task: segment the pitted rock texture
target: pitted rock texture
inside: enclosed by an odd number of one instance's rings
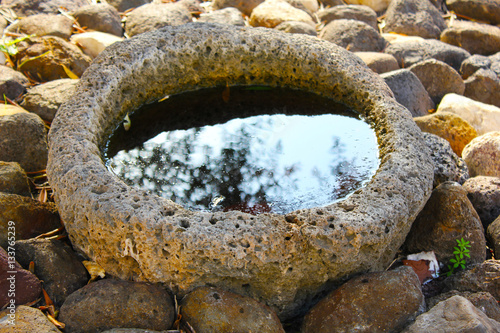
[[[310,36],[284,33],[261,28],[246,28],[223,25],[193,23],[175,27],[166,27],[110,46],[97,58],[82,77],[74,98],[62,105],[51,126],[48,175],[56,196],[57,204],[74,247],[99,263],[109,275],[124,279],[166,283],[179,298],[198,286],[211,285],[254,298],[276,310],[281,319],[289,318],[303,309],[305,304],[326,287],[325,283],[355,273],[386,268],[403,242],[416,216],[430,195],[433,178],[433,165],[422,135],[407,109],[396,102],[384,81],[353,54],[333,44]],[[255,216],[240,212],[211,212],[189,211],[171,201],[128,186],[105,168],[100,152],[114,128],[122,122],[126,114],[143,104],[181,91],[227,85],[266,85],[300,89],[338,100],[360,113],[373,126],[378,138],[381,164],[370,183],[344,200],[324,207],[300,210],[284,215],[266,213]]]

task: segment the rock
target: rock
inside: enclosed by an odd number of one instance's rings
[[[480,55],[472,55],[472,56],[462,62],[460,69],[460,73],[462,74],[462,78],[465,80],[466,79],[476,72],[477,70],[482,69],[489,69],[492,63],[490,59],[488,57]]]
[[[93,58],[97,57],[97,55],[110,45],[123,40],[123,38],[110,34],[97,31],[76,34],[71,37],[71,41],[79,46],[85,54]]]
[[[385,47],[387,43],[383,37],[374,28],[363,22],[355,20],[339,19],[331,22],[324,27],[319,36],[319,38],[329,41],[347,49],[352,52],[367,51],[382,51]]]
[[[455,93],[459,95],[463,95],[465,90],[465,85],[459,73],[453,68],[444,62],[433,59],[428,59],[413,65],[408,68],[411,71],[417,76],[424,87],[435,104],[438,105],[444,96],[449,93]]]
[[[44,36],[29,39],[18,44],[19,53],[15,56],[15,60],[20,64],[26,62],[21,66],[21,71],[26,72],[34,78],[49,81],[68,77],[63,65],[77,76],[81,76],[92,60],[87,56],[76,46],[68,42],[61,38],[53,36]]]
[[[33,199],[13,194],[0,193],[0,246],[5,247],[7,244],[7,235],[9,221],[15,222],[15,236],[17,241],[34,237],[53,230],[61,226],[60,219],[55,204],[51,203],[42,203]]]
[[[15,260],[17,254],[12,245],[16,242],[13,238],[12,243],[6,247],[7,251],[0,247],[0,309],[11,304],[20,305],[26,304],[34,301],[38,299],[42,291],[41,281],[31,272],[22,268]]]
[[[318,11],[319,7],[317,1],[305,0],[284,0],[296,8],[304,11],[310,15],[311,17],[315,14],[314,13]]]
[[[379,12],[385,11],[392,0],[344,0],[344,2],[348,4],[361,5],[365,5],[373,9],[374,11]]]
[[[17,162],[4,162],[0,161],[0,192],[12,194],[16,194],[24,196],[31,196],[30,182],[25,172]]]
[[[155,330],[167,330],[173,324],[175,313],[172,297],[162,288],[154,284],[107,279],[103,279],[87,285],[70,295],[66,300],[60,310],[59,320],[66,324],[65,332],[99,332],[114,328],[141,328]]]
[[[421,37],[417,36],[409,36],[400,34],[392,33],[381,33],[382,37],[383,37],[391,44],[403,43],[408,42],[420,42],[425,41],[425,39]]]
[[[485,231],[490,223],[491,224],[500,214],[500,178],[498,177],[477,176],[469,179],[462,185],[468,191],[468,197],[482,221]]]
[[[465,298],[460,296],[454,296],[439,303],[429,311],[419,316],[403,333],[439,332],[448,333],[492,333],[500,331],[500,323],[489,318],[469,301]]]
[[[307,23],[314,27],[315,24],[310,15],[304,11],[294,7],[286,1],[280,0],[267,0],[254,8],[250,16],[249,24],[254,27],[262,27],[273,28],[286,21],[294,21]]]
[[[35,86],[28,91],[25,95],[21,105],[28,110],[38,115],[43,119],[50,122],[52,121],[57,111],[61,104],[69,99],[74,93],[79,80],[71,79],[58,79],[60,80],[55,80]]]
[[[8,322],[4,321],[4,314],[7,316],[8,311],[0,312],[0,329],[2,333],[24,333],[28,332],[47,333],[60,333],[56,326],[51,322],[43,312],[38,309],[27,306],[20,306],[16,308],[15,313],[14,325],[10,325]],[[6,320],[12,320],[8,316]]]
[[[435,188],[429,200],[415,221],[407,238],[405,244],[408,253],[417,253],[423,251],[434,251],[438,261],[444,264],[448,264],[450,259],[454,258],[453,249],[457,245],[456,240],[462,238],[470,242],[470,259],[466,260],[468,264],[480,263],[484,261],[486,257],[486,244],[483,227],[477,214],[467,197],[467,191],[457,183],[453,182],[444,182]]]
[[[264,2],[264,0],[248,0],[244,1],[236,0],[213,0],[212,4],[212,8],[215,10],[221,9],[229,7],[233,7],[236,8],[245,14],[245,15],[250,16],[254,8],[258,6],[260,4]]]
[[[82,6],[88,5],[88,2],[85,0],[2,0],[1,4],[11,9],[16,13],[18,17],[25,17],[42,13],[47,14],[59,14],[59,9],[60,7],[64,8],[69,11],[73,11]]]
[[[377,31],[379,31],[376,12],[368,6],[358,5],[341,5],[339,6],[335,6],[330,8],[326,8],[317,12],[317,16],[321,23],[327,24],[334,20],[341,19],[351,19],[360,21],[364,22],[375,29]]]
[[[232,293],[218,288],[206,287],[202,287],[196,289],[184,297],[181,302],[181,310],[182,320],[190,324],[196,332],[217,333],[244,332],[285,332],[276,314],[267,306],[251,298]]]
[[[16,260],[24,267],[28,267],[30,262],[33,261],[35,265],[35,275],[44,281],[44,288],[56,306],[60,307],[68,296],[72,293],[86,285],[89,279],[87,271],[71,248],[66,244],[58,240],[37,239],[19,240],[16,243]]]
[[[443,281],[449,290],[455,289],[460,291],[483,292],[489,292],[496,300],[500,300],[500,261],[492,259],[490,259],[475,265],[469,270],[458,271]]]
[[[390,271],[364,274],[350,280],[332,292],[313,307],[305,317],[302,329],[302,333],[341,332],[349,332],[354,330],[358,332],[395,332],[401,330],[407,323],[412,321],[425,307],[425,302],[420,286],[420,282],[412,268],[404,266]]]
[[[485,21],[492,24],[500,25],[500,4],[495,0],[446,0],[446,4],[449,10],[451,10],[460,15],[473,19],[480,21]]]
[[[8,32],[40,36],[53,35],[68,40],[71,35],[73,22],[72,20],[62,15],[50,14],[37,14],[20,19],[12,24],[7,29]]]
[[[117,10],[112,5],[105,3],[100,3],[81,7],[73,12],[73,16],[82,27],[114,35],[121,37],[122,35],[122,31],[121,18]]]
[[[149,31],[166,26],[170,26],[181,25],[192,21],[191,14],[184,6],[174,3],[168,3],[166,4],[148,4],[138,7],[128,14],[125,26],[126,34],[130,37]]]
[[[467,164],[470,172],[471,177],[480,176],[478,175],[485,176],[500,177],[500,163],[497,162],[500,160],[500,131],[489,132],[478,137],[471,141],[464,149],[462,153],[462,157]]]
[[[146,4],[150,2],[150,0],[106,0],[107,3],[115,8],[120,12],[124,12],[130,9],[139,7]]]
[[[476,130],[478,135],[482,135],[489,132],[498,130],[500,127],[500,108],[490,105],[475,101],[469,98],[455,94],[446,94],[437,108],[437,113],[446,112],[454,113],[471,124]]]
[[[165,331],[155,331],[147,329],[148,330],[143,329],[127,328],[121,328],[115,329],[117,328],[109,330],[108,330],[101,332],[104,333],[165,333]]]
[[[462,184],[469,178],[467,166],[463,160],[453,152],[448,141],[434,134],[428,133],[423,133],[424,138],[431,151],[431,156],[434,162],[435,167],[434,171],[435,175],[434,180],[433,187],[436,187],[440,184],[447,181],[453,181]]]
[[[391,43],[383,52],[393,55],[398,61],[399,66],[402,68],[408,67],[419,62],[432,58],[446,63],[458,71],[462,62],[470,56],[469,53],[461,48],[447,44],[437,40],[430,39],[426,40],[421,40],[396,43]]]
[[[281,31],[288,33],[293,33],[304,34],[312,36],[317,36],[317,32],[316,29],[309,24],[304,22],[289,21],[285,21],[276,26],[275,29]]]
[[[206,12],[204,7],[208,4],[203,1],[204,0],[178,0],[177,3],[187,8],[190,13],[194,15],[198,15]],[[153,0],[153,4],[156,1],[160,1],[162,4],[165,1],[161,0]]]
[[[489,55],[496,53],[500,51],[500,28],[491,25],[474,22],[464,21],[454,21],[453,24],[443,31],[441,35],[440,40],[446,43],[460,47],[472,54]]]
[[[0,18],[0,34],[1,32],[3,36],[4,29],[9,25],[9,23],[2,15]]]
[[[397,60],[391,55],[385,53],[373,52],[355,52],[356,55],[361,58],[366,65],[376,73],[380,74],[400,69]]]
[[[500,257],[500,216],[498,216],[488,227],[487,231],[487,235],[490,242],[493,247],[493,252],[494,250],[495,257]]]
[[[430,38],[439,39],[441,32],[446,28],[446,24],[438,9],[427,0],[392,0],[388,7],[386,13],[384,32],[393,32],[401,34],[419,36],[427,39]]]
[[[458,295],[463,297],[470,301],[474,306],[485,314],[490,318],[499,321],[500,319],[500,306],[494,297],[488,292],[460,292],[456,290],[454,290],[444,293],[426,300],[428,311],[440,302],[450,298],[450,297]]]
[[[428,115],[429,110],[434,109],[434,104],[417,76],[407,69],[401,69],[381,74],[381,76],[392,90],[397,101],[407,108],[409,110],[413,117]]]
[[[236,8],[232,7],[227,7],[227,8],[216,10],[212,12],[208,13],[201,14],[197,22],[217,23],[230,24],[240,26],[245,26],[245,20],[243,19],[242,12]]]
[[[15,114],[2,116],[0,118],[0,133],[2,133],[0,140],[0,161],[13,162],[18,162],[26,172],[42,170],[46,168],[47,158],[47,133],[45,125],[40,117],[34,114],[26,112],[20,112]]]
[[[50,130],[50,165],[47,172],[65,226],[74,247],[102,266],[108,274],[123,279],[148,280],[167,283],[179,298],[199,286],[209,285],[254,298],[268,305],[284,320],[300,313],[329,281],[339,280],[348,272],[356,273],[384,269],[392,262],[413,221],[430,194],[434,173],[434,167],[420,131],[405,108],[394,99],[388,86],[355,55],[336,45],[310,36],[284,33],[276,30],[216,24],[191,23],[182,26],[165,27],[108,47],[92,64],[80,81],[75,97],[61,106]],[[130,187],[108,171],[103,163],[98,141],[105,142],[110,129],[120,125],[126,113],[144,103],[178,92],[227,85],[279,85],[320,94],[342,101],[348,107],[358,111],[373,127],[379,139],[381,165],[368,184],[341,202],[282,214],[252,215],[237,211],[225,212],[205,212],[187,209],[166,199]]]
[[[500,79],[493,70],[487,69],[479,69],[473,74],[464,81],[465,87],[464,96],[483,103],[493,105],[500,107]]]
[[[323,0],[319,1],[325,6],[329,6],[332,7],[340,5],[345,5],[344,1],[342,0]]]
[[[4,94],[8,99],[14,100],[26,92],[26,89],[29,84],[29,80],[21,73],[11,68],[6,66],[0,65],[0,94],[2,101]]]
[[[458,156],[462,156],[462,152],[465,146],[477,136],[477,131],[469,123],[453,113],[447,112],[440,112],[425,116],[413,118],[422,131],[437,135],[447,140],[450,144],[453,150]]]

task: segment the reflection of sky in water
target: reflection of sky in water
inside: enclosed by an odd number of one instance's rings
[[[233,119],[224,124],[164,132],[149,140],[140,147],[118,153],[107,162],[109,168],[129,184],[138,186],[182,204],[188,208],[206,210],[215,204],[222,209],[232,205],[241,210],[241,203],[248,206],[259,204],[266,211],[285,213],[296,209],[327,205],[348,195],[371,179],[379,165],[377,142],[374,133],[368,124],[356,118],[331,114],[312,116],[279,114],[257,116],[241,119]]]

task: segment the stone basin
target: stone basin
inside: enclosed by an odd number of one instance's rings
[[[206,285],[215,286],[257,299],[272,307],[283,320],[298,314],[331,283],[357,273],[385,269],[391,262],[410,229],[412,222],[429,197],[433,179],[433,166],[423,139],[408,110],[396,102],[384,81],[353,54],[329,42],[305,35],[287,34],[269,29],[193,23],[175,27],[166,27],[113,45],[100,54],[82,77],[74,97],[59,109],[49,135],[49,161],[47,171],[61,216],[75,248],[102,266],[108,274],[122,279],[163,283],[180,297],[198,286]],[[380,167],[369,183],[342,201],[323,207],[299,210],[283,215],[266,213],[255,216],[237,211],[223,212],[190,211],[171,201],[128,186],[109,171],[103,162],[102,150],[113,130],[122,123],[127,113],[167,95],[196,89],[227,85],[262,85],[286,87],[308,91],[337,100],[358,112],[373,126],[379,143]]]

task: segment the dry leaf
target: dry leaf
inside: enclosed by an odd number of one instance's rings
[[[91,261],[82,261],[83,264],[89,273],[91,277],[89,281],[89,283],[93,281],[99,277],[104,278],[105,276],[105,271],[98,263]]]
[[[63,68],[68,77],[72,79],[79,79],[79,77],[63,64],[60,65],[63,67]]]

